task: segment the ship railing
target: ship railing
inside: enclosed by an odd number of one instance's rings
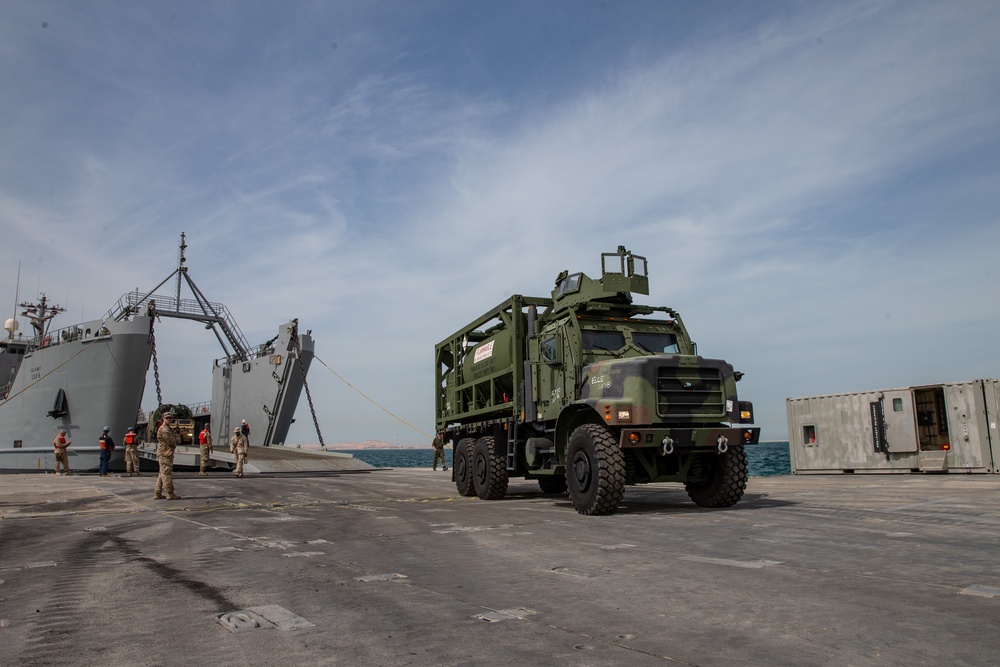
[[[193,299],[178,299],[173,296],[158,294],[145,294],[136,290],[121,297],[116,305],[109,310],[105,317],[117,319],[133,314],[138,313],[141,305],[150,301],[155,301],[157,315],[185,319],[192,319],[208,324],[217,324],[234,350],[236,357],[243,358],[249,354],[250,346],[235,320],[224,304]]]
[[[102,325],[98,326],[92,326],[85,328],[80,325],[74,325],[48,331],[42,336],[34,336],[27,339],[27,352],[29,353],[40,348],[53,347],[63,343],[67,343],[79,340],[89,340],[111,335],[110,331]]]
[[[134,300],[132,299],[133,293],[130,292],[123,296],[105,313],[104,318],[119,321],[129,315],[137,313],[137,309],[134,304]]]
[[[249,349],[247,360],[257,359],[275,354],[276,348],[272,345],[262,344]],[[241,361],[246,361],[233,356],[215,358],[214,363],[215,366],[223,366]]]
[[[211,410],[211,401],[204,401],[198,403],[190,404],[189,407],[193,416],[197,418],[201,415],[210,414]]]
[[[139,312],[139,307],[147,302],[155,301],[157,314],[172,313],[214,317],[230,318],[228,310],[224,304],[212,302],[204,302],[210,309],[206,310],[198,300],[183,298],[179,300],[174,296],[158,294],[146,294],[137,290],[125,294],[118,301],[106,314],[105,318],[115,319],[122,314],[135,314]]]

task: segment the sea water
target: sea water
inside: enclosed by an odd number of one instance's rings
[[[338,450],[351,454],[357,459],[376,467],[389,468],[400,468],[431,467],[433,460],[433,448],[401,448],[393,449]],[[791,474],[788,441],[766,442],[746,447],[750,475],[764,477]],[[445,464],[451,468],[453,452],[450,448],[445,448]]]

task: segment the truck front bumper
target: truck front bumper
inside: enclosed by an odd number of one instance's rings
[[[760,427],[720,427],[678,428],[624,428],[620,430],[619,443],[622,448],[656,448],[668,455],[677,450],[712,449],[723,451],[728,447],[758,444],[760,432]]]

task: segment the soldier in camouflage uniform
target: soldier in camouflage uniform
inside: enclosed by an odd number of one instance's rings
[[[239,477],[243,477],[243,468],[244,462],[247,458],[248,444],[246,436],[242,433],[240,427],[236,427],[230,443],[230,451],[235,454],[236,462],[235,476]]]
[[[66,430],[61,430],[53,440],[55,464],[55,474],[58,475],[64,474],[68,475],[70,474],[67,449],[71,443],[68,437]],[[62,466],[63,472],[60,472],[60,466]]]
[[[172,476],[172,469],[175,451],[180,439],[178,434],[171,427],[172,413],[163,414],[162,424],[157,431],[157,445],[156,452],[159,465],[159,472],[154,491],[154,499],[163,499],[162,491],[166,491],[166,498],[172,500],[182,499],[180,495],[175,495]]]
[[[125,447],[125,453],[126,471],[129,476],[142,476],[139,471],[139,462],[137,450],[138,450],[139,437],[134,427],[130,427],[123,439]]]
[[[448,470],[445,461],[444,450],[445,438],[444,433],[438,433],[432,441],[432,446],[434,450],[434,458],[432,467],[433,471],[437,469],[438,460],[440,459],[444,471]]]
[[[207,424],[199,435],[200,455],[200,476],[206,476],[206,467],[212,453],[212,440],[210,430]]]

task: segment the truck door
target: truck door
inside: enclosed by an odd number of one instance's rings
[[[536,366],[537,389],[535,399],[543,419],[554,419],[558,416],[565,399],[563,383],[563,353],[561,337],[556,330],[548,330],[538,336],[538,362]]]
[[[910,453],[918,451],[918,445],[915,416],[912,392],[908,390],[883,391],[884,416],[886,428],[886,438],[888,451],[894,453]]]

